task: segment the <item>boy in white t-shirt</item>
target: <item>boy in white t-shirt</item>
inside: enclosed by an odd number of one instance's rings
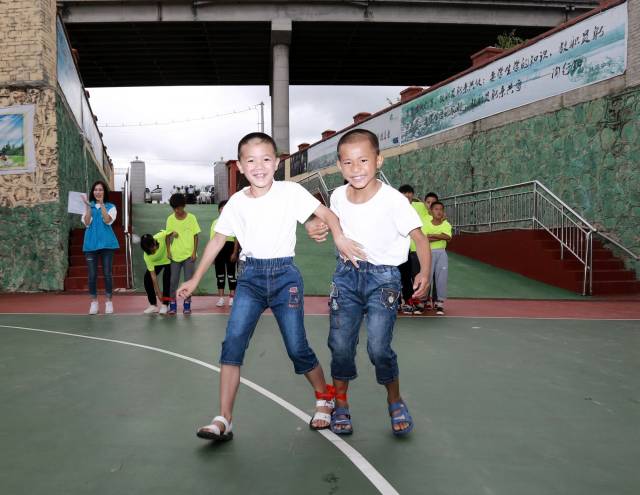
[[[357,244],[344,236],[338,218],[299,184],[285,181],[274,181],[274,174],[277,166],[275,141],[264,133],[251,133],[243,138],[238,145],[238,167],[250,184],[229,199],[215,226],[215,236],[209,241],[194,276],[178,289],[179,296],[186,298],[191,295],[229,236],[235,236],[242,247],[234,302],[221,352],[220,394],[221,414],[196,432],[199,437],[214,440],[230,440],[232,436],[232,410],[240,380],[240,367],[259,317],[269,307],[277,319],[287,352],[297,374],[304,374],[313,387],[317,398],[316,412],[310,423],[312,429],[329,428],[333,406],[333,388],[326,385],[323,370],[308,344],[304,327],[303,284],[300,272],[293,263],[297,222],[303,223],[313,214],[322,219],[331,229],[336,246],[342,255],[354,261],[363,254]]]
[[[357,377],[355,357],[361,323],[366,318],[367,334],[367,351],[375,369],[377,382],[386,387],[388,407],[393,435],[400,436],[408,434],[413,428],[413,421],[400,394],[397,357],[390,345],[402,288],[400,273],[397,267],[407,260],[410,241],[414,239],[421,269],[414,279],[412,298],[422,298],[427,292],[431,259],[429,245],[421,230],[422,221],[416,211],[401,193],[376,179],[376,173],[383,163],[377,136],[368,130],[354,129],[341,137],[338,144],[338,166],[349,184],[336,188],[331,197],[331,208],[337,215],[345,235],[362,246],[366,258],[360,257],[357,265],[339,258],[334,275],[330,297],[330,331],[328,343],[332,353],[331,369],[336,395],[336,408],[332,416],[331,429],[334,433],[344,435],[351,434],[353,430],[347,399],[348,383]],[[306,226],[310,236],[319,241],[327,237],[319,221],[312,220]]]

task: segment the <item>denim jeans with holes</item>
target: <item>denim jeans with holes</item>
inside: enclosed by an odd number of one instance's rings
[[[304,325],[303,278],[293,262],[293,258],[260,259],[249,258],[239,263],[237,284],[233,307],[227,326],[220,359],[220,363],[241,366],[250,341],[258,321],[265,309],[270,308],[276,319],[289,357],[293,363],[296,374],[304,374],[314,369],[319,364],[316,356],[307,341]]]
[[[104,280],[105,282],[105,294],[109,301],[112,297],[112,270],[113,258],[115,250],[111,249],[102,249],[100,250],[84,252],[88,268],[89,293],[93,299],[97,298],[97,277],[99,260],[101,260]]]
[[[398,376],[397,356],[391,345],[401,291],[400,272],[396,266],[374,265],[367,262],[358,262],[358,269],[350,263],[339,260],[334,274],[330,297],[330,329],[328,344],[332,354],[331,373],[333,378],[344,381],[350,381],[357,377],[355,358],[361,324],[365,319],[367,330],[367,349],[370,360],[375,368],[377,383],[386,384],[393,382]]]

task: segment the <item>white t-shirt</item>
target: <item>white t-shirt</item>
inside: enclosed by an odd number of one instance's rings
[[[111,225],[115,222],[117,215],[117,210],[115,206],[113,206],[107,210],[107,214],[111,217],[111,221],[106,225]],[[89,224],[85,224],[85,222],[84,215],[81,215],[81,222],[86,226],[87,226],[92,223],[92,216],[89,220]],[[101,208],[99,204],[95,202],[94,206],[97,210]]]
[[[411,205],[405,196],[386,184],[381,183],[381,187],[371,199],[365,203],[359,204],[354,204],[347,199],[346,193],[348,185],[339,186],[331,195],[331,209],[338,217],[345,236],[361,244],[367,256],[367,261],[375,265],[386,265],[397,266],[407,261],[410,242],[409,233],[413,230],[422,228],[422,222],[417,212]]]
[[[303,223],[312,215],[321,203],[299,184],[287,181],[274,181],[269,191],[263,196],[257,198],[249,197],[246,193],[247,187],[231,196],[224,208],[214,228],[215,232],[228,236],[236,236],[242,249],[240,259],[248,257],[263,259],[290,257],[295,256],[296,232],[297,222]]]

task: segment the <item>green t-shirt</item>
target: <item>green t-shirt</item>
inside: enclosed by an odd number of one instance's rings
[[[432,217],[429,211],[423,202],[415,201],[411,203],[411,204],[418,214],[421,220],[422,220],[423,226],[421,230],[425,233],[425,225],[431,221]],[[410,251],[415,253],[416,249],[415,242],[411,239],[410,246]]]
[[[192,255],[195,245],[194,236],[201,232],[197,219],[193,214],[187,213],[186,218],[180,220],[175,217],[175,214],[171,214],[167,219],[166,228],[167,234],[174,232],[178,233],[178,237],[172,239],[171,246],[171,252],[172,260],[178,262],[184,261]]]
[[[154,254],[150,254],[144,253],[143,257],[145,264],[147,268],[150,272],[154,271],[155,267],[158,266],[170,264],[170,261],[167,256],[166,239],[167,231],[160,231],[152,237],[158,242],[159,246],[157,250]]]
[[[434,234],[446,234],[452,237],[452,227],[448,221],[444,220],[440,225],[433,225],[431,221],[422,229],[425,235]],[[443,240],[437,240],[435,241],[430,241],[430,246],[432,250],[437,249],[445,249],[447,245],[447,241]]]
[[[212,223],[210,233],[210,239],[213,239],[215,235],[215,231],[214,229],[216,224],[218,220],[218,218],[216,218]],[[236,238],[233,236],[228,236],[226,240],[228,241],[226,242],[234,242]]]

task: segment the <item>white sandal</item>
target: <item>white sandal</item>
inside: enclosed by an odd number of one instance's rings
[[[232,425],[224,416],[217,416],[212,419],[211,424],[199,428],[196,433],[199,438],[218,441],[228,441],[233,438]],[[224,427],[224,431],[221,433],[219,426],[215,422],[223,423]]]
[[[332,410],[335,408],[335,403],[334,399],[335,395],[335,387],[328,385],[325,393],[315,391],[316,400],[316,407],[326,407]],[[331,413],[327,413],[316,411],[313,416],[308,426],[313,430],[320,430],[329,428],[332,416]],[[324,421],[328,425],[319,427],[313,426],[314,421]]]

